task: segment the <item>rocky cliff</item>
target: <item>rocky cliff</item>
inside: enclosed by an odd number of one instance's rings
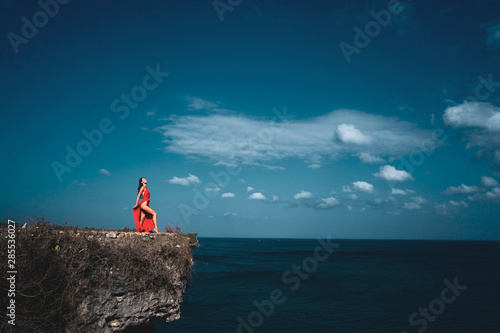
[[[180,309],[190,276],[192,261],[190,246],[197,245],[196,234],[185,235],[179,234],[139,234],[132,232],[107,232],[68,230],[61,231],[42,226],[16,230],[16,271],[15,326],[6,322],[9,318],[0,323],[1,331],[30,332],[113,332],[148,323],[160,317],[167,321],[177,320],[180,316]],[[1,283],[3,289],[9,288],[4,277]],[[2,264],[7,262],[7,258],[1,258]],[[2,248],[6,248],[8,244],[1,244]],[[8,239],[2,235],[2,242]],[[2,308],[8,305],[2,301]]]

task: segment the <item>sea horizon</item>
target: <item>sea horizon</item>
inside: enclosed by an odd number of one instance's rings
[[[308,239],[242,238],[199,237],[200,247],[193,249],[194,266],[192,270],[192,277],[181,308],[181,319],[168,323],[158,318],[150,327],[139,328],[136,332],[237,332],[351,332],[355,331],[411,333],[423,328],[425,317],[419,314],[419,309],[442,304],[446,309],[434,308],[436,321],[426,321],[426,332],[453,333],[458,332],[490,332],[500,325],[500,319],[495,317],[500,290],[496,285],[496,278],[500,272],[500,242],[475,240],[360,240]],[[459,288],[453,302],[440,301],[443,290],[454,285]],[[272,315],[266,316],[265,309],[259,306],[274,299]],[[282,304],[271,294],[278,289],[286,300]],[[445,300],[453,295],[445,293]]]
[[[500,242],[500,239],[496,240],[484,239],[421,239],[417,238],[413,239],[395,238],[340,238],[320,237],[322,236],[308,238],[292,237],[246,237],[236,236],[232,237],[226,236],[198,236],[197,239],[249,239],[247,240],[253,239],[257,240],[261,239],[272,240],[306,240],[327,239],[343,241],[343,240],[354,241],[367,241],[371,240],[376,241],[451,241],[484,242]]]

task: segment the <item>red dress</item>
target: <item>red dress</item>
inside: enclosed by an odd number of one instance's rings
[[[146,215],[142,226],[140,224],[140,220],[141,210],[140,206],[145,202],[147,202],[148,207],[149,206],[150,198],[150,193],[148,189],[149,188],[145,188],[142,200],[141,200],[136,208],[133,208],[133,214],[136,226],[137,232],[145,232],[150,233],[154,228],[154,226],[153,215],[145,212],[144,211],[145,215]]]

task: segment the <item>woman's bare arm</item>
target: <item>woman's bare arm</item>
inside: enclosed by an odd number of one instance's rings
[[[139,202],[140,198],[142,195],[145,189],[145,188],[144,184],[139,191],[136,199],[136,206],[135,204],[134,208],[137,207]]]

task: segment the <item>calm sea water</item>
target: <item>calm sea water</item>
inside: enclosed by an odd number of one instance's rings
[[[168,324],[158,319],[150,328],[142,328],[140,332],[379,332],[424,332],[457,333],[500,332],[500,242],[444,241],[382,241],[348,240],[324,241],[322,246],[318,240],[232,239],[200,238],[200,247],[193,250],[195,262],[193,278],[182,305],[180,320]]]

